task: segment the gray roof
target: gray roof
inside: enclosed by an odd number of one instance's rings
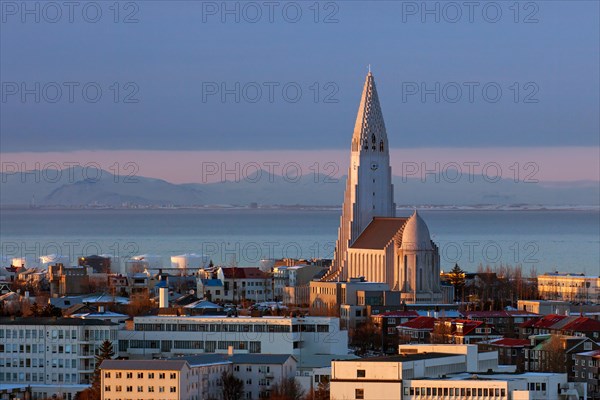
[[[203,354],[173,358],[170,360],[186,360],[191,365],[198,365],[215,363],[225,361],[229,361],[235,364],[284,364],[293,355],[285,354],[232,354],[234,355],[210,353],[211,354]]]
[[[40,317],[18,317],[13,319],[12,317],[6,317],[4,318],[0,318],[0,325],[41,325],[64,326],[89,326],[98,325],[109,326],[118,325],[118,324],[108,321],[97,319],[66,318]]]
[[[188,363],[184,360],[104,360],[101,365],[100,369],[127,370],[180,370]]]
[[[346,360],[334,360],[336,361],[367,362],[404,362],[422,360],[438,358],[451,357],[463,354],[439,353],[432,352],[430,353],[421,353],[407,354],[387,356],[383,356],[369,357],[360,359]]]

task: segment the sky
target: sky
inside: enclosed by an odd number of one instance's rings
[[[317,155],[345,163],[365,75],[370,65],[376,80],[391,147],[402,157],[433,162],[439,159],[458,161],[478,157],[500,163],[507,168],[515,162],[537,162],[545,180],[597,179],[600,160],[599,2],[570,0],[526,2],[347,1],[327,2],[224,2],[198,1],[76,2],[71,10],[63,2],[1,1],[0,48],[0,154],[5,162],[24,161],[29,166],[40,160],[87,162],[90,151],[106,165],[129,159],[142,165],[141,175],[159,177],[176,182],[194,181],[192,159],[263,160],[282,155],[298,161]]]

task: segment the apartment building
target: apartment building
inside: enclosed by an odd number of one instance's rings
[[[130,360],[106,360],[101,365],[101,380],[102,400],[116,400],[124,398],[134,400],[189,400],[216,399],[220,397],[222,391],[221,376],[223,372],[231,372],[233,367],[232,362],[225,360],[213,360],[209,363],[196,363],[190,360],[182,359],[178,360],[146,360],[142,361]]]
[[[118,324],[106,321],[94,319],[62,318],[0,318],[0,382],[11,384],[31,384],[33,396],[45,398],[61,392],[66,398],[70,398],[89,384],[95,367],[95,355],[104,340],[112,341],[116,350]]]
[[[547,273],[538,276],[538,290],[540,298],[544,300],[560,300],[581,303],[593,303],[600,304],[600,276],[587,276],[582,273],[566,273],[554,272],[552,273]]]

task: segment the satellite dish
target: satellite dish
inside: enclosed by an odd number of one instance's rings
[[[189,294],[194,295],[195,293],[195,292],[192,288],[190,291],[189,289]]]

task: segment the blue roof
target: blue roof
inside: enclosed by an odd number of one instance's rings
[[[221,280],[219,279],[202,279],[202,283],[206,286],[223,286],[223,284]]]

